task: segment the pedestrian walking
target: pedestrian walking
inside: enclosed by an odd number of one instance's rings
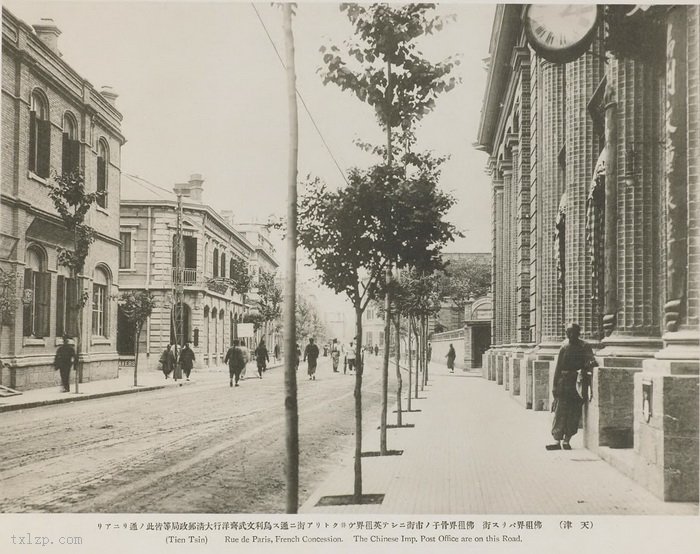
[[[180,361],[182,369],[186,377],[186,380],[189,381],[191,371],[193,367],[193,363],[195,360],[195,355],[189,345],[189,342],[186,342],[181,352],[180,357]]]
[[[346,363],[344,369],[344,373],[346,373],[346,369],[349,369],[351,372],[354,371],[355,365],[356,355],[354,343],[352,340],[349,345],[348,352],[346,356]]]
[[[447,360],[447,366],[453,374],[454,372],[454,365],[456,357],[456,353],[452,343],[451,345],[450,343],[448,352],[446,356]],[[428,347],[428,355],[430,355],[430,347]]]
[[[374,347],[374,352],[375,356],[378,356],[379,352],[379,348],[376,344]]]
[[[235,381],[235,386],[238,387],[241,373],[245,367],[246,364],[243,352],[239,345],[239,340],[235,339],[232,346],[230,347],[225,356],[224,363],[228,363],[230,379],[230,387],[234,387],[234,379]]]
[[[545,446],[547,450],[571,450],[570,440],[578,431],[582,410],[582,406],[588,395],[588,388],[594,367],[598,365],[595,359],[590,345],[580,339],[581,327],[574,322],[566,330],[567,341],[560,349],[557,360],[553,381],[553,395],[554,399],[552,409],[554,416],[552,427],[552,435],[556,442]]]
[[[428,343],[426,353],[427,361],[430,362],[432,357],[432,348],[431,343]]]
[[[173,371],[175,367],[176,358],[175,357],[174,345],[170,342],[159,359],[161,369],[164,374],[167,380]]]
[[[77,357],[74,347],[69,342],[69,337],[65,334],[63,337],[63,344],[59,346],[56,352],[54,362],[55,370],[59,370],[62,384],[62,392],[70,392],[70,374],[71,368],[76,361]]]
[[[266,369],[266,363],[269,362],[269,356],[268,351],[266,347],[264,339],[261,339],[259,344],[255,351],[255,354],[259,378],[262,379],[262,374]]]
[[[274,353],[274,357],[276,362],[279,361],[280,357],[280,348],[279,344],[275,344],[273,352]]]
[[[340,356],[340,348],[337,339],[333,339],[331,346],[331,353],[333,372],[338,372],[338,368]]]
[[[319,356],[319,350],[318,346],[314,344],[314,338],[309,338],[309,344],[306,346],[304,354],[304,361],[308,361],[308,374],[310,380],[315,380],[315,375],[317,363],[317,360]]]

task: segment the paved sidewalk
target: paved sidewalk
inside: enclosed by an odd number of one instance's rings
[[[381,505],[315,506],[321,496],[351,494],[353,483],[353,448],[350,444],[340,466],[317,488],[300,508],[300,513],[471,514],[580,514],[612,515],[673,514],[698,515],[698,504],[664,502],[581,446],[581,433],[574,437],[571,451],[546,451],[544,445],[550,441],[551,413],[527,411],[506,393],[503,388],[475,373],[457,370],[453,375],[443,366],[431,363],[431,383],[412,407],[422,411],[404,414],[404,422],[416,426],[388,430],[388,449],[404,451],[402,456],[363,457],[363,494],[384,493],[385,497]],[[376,450],[379,443],[378,418],[364,422],[363,451]],[[395,414],[391,414],[390,423],[395,423]]]
[[[172,378],[166,379],[161,371],[143,368],[139,368],[138,381],[138,387],[133,387],[133,367],[125,367],[120,369],[118,378],[79,383],[79,393],[75,394],[74,374],[71,374],[71,392],[62,392],[62,387],[58,386],[24,391],[19,395],[0,397],[0,412],[20,410],[70,402],[81,401],[119,395],[145,392],[159,390],[168,387],[185,386],[196,383],[221,381],[220,373],[229,372],[226,365],[194,369],[191,375],[191,381],[186,381],[183,374],[183,379],[176,382]],[[257,375],[254,361],[247,363],[247,376]],[[270,363],[268,370],[282,366],[283,361]]]

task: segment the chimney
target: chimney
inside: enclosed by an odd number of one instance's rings
[[[39,23],[33,25],[34,30],[39,40],[45,44],[52,51],[59,56],[62,56],[58,49],[57,42],[58,36],[62,33],[51,18],[41,18]]]
[[[116,100],[118,97],[118,95],[111,86],[106,85],[101,87],[100,93],[105,99],[108,103],[114,107],[116,107]]]
[[[192,174],[189,181],[186,183],[181,183],[175,184],[173,188],[174,192],[188,198],[193,202],[200,203],[202,202],[203,180],[201,174]]]
[[[234,226],[234,214],[232,210],[222,210],[220,213],[221,215],[226,221],[228,223],[232,226]]]

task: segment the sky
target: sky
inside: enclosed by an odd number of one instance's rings
[[[284,216],[287,184],[288,140],[288,111],[285,72],[274,48],[283,56],[282,10],[268,3],[224,2],[117,2],[101,1],[79,2],[4,0],[5,7],[30,25],[43,17],[52,17],[62,32],[57,43],[65,61],[98,89],[109,84],[118,94],[117,107],[123,115],[122,131],[128,141],[122,148],[122,172],[137,175],[168,189],[197,172],[205,178],[203,200],[218,210],[233,210],[237,221],[266,221],[270,215]],[[457,20],[423,41],[420,48],[431,61],[439,61],[453,54],[462,55],[456,73],[463,83],[438,99],[435,111],[425,117],[418,131],[418,147],[451,156],[443,171],[441,187],[454,194],[458,202],[447,217],[466,235],[447,247],[445,251],[480,252],[490,251],[490,185],[484,170],[487,155],[474,149],[487,74],[483,60],[487,55],[495,5],[453,3],[438,5],[438,14],[456,14]],[[344,181],[334,159],[342,170],[369,165],[373,160],[352,143],[356,139],[382,144],[383,138],[371,107],[333,85],[324,86],[317,71],[321,63],[321,45],[341,42],[351,36],[351,26],[335,2],[299,3],[293,25],[296,53],[297,87],[323,138],[300,102],[299,180],[308,175],[319,176],[334,188]]]

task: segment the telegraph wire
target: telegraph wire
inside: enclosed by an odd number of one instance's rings
[[[321,140],[346,184],[349,185],[345,173],[339,164],[331,149],[325,139],[302,95],[298,88],[295,88],[296,93],[300,100],[304,108]],[[276,54],[282,66],[285,70],[287,69],[286,65],[269,32],[261,16],[254,3],[251,2],[250,4],[254,10],[264,30],[266,35]]]

